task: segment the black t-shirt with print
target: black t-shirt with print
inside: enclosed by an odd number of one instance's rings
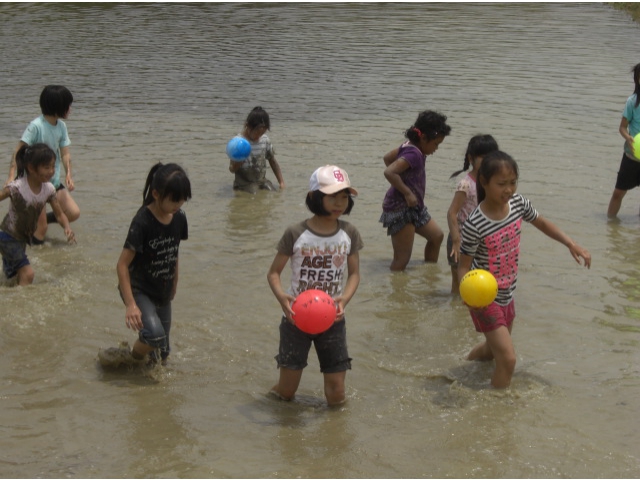
[[[147,206],[143,206],[137,212],[131,223],[125,243],[124,248],[135,251],[135,257],[129,267],[132,291],[144,293],[159,304],[169,303],[175,275],[180,241],[188,239],[188,227],[185,213],[181,210],[174,214],[170,224],[165,225],[158,221]]]

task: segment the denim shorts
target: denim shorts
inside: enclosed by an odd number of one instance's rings
[[[143,327],[138,333],[140,342],[155,348],[160,349],[161,358],[165,359],[169,356],[170,350],[169,335],[171,327],[171,303],[159,304],[155,302],[143,293],[134,291],[133,294],[136,303],[141,312]]]
[[[334,373],[341,372],[351,369],[351,359],[348,354],[346,339],[346,325],[344,320],[336,322],[326,331],[320,334],[311,335],[303,332],[283,316],[280,325],[280,340],[279,353],[275,358],[279,368],[283,367],[293,370],[303,370],[307,365],[308,356],[312,343],[314,344],[320,365],[321,373]]]
[[[3,270],[7,278],[11,278],[17,275],[18,270],[30,264],[30,263],[26,255],[26,243],[18,241],[15,238],[3,231],[0,231],[0,254],[2,255],[3,265]]]
[[[472,320],[477,331],[482,333],[492,331],[502,326],[510,328],[515,318],[515,303],[513,299],[508,305],[504,306],[498,304],[494,302],[484,309],[470,309]]]
[[[421,211],[418,207],[408,207],[402,210],[391,212],[383,212],[379,220],[387,230],[387,235],[390,236],[397,234],[408,224],[413,224],[415,228],[419,228],[427,224],[431,220],[431,216],[425,206]]]

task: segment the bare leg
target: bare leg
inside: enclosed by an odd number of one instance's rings
[[[80,214],[80,210],[77,204],[70,194],[67,189],[62,189],[57,192],[57,198],[59,202],[61,207],[68,219],[70,223],[75,221],[79,218]]]
[[[280,375],[279,382],[271,388],[271,392],[280,398],[289,401],[294,398],[300,382],[303,370],[294,370],[283,367],[280,367]]]
[[[427,241],[424,251],[424,258],[425,262],[433,263],[437,262],[441,245],[444,239],[444,234],[438,225],[432,218],[427,224],[419,228],[415,232],[425,238]]]
[[[393,260],[390,266],[390,270],[395,271],[401,271],[405,269],[408,264],[411,257],[412,249],[415,236],[415,228],[413,224],[407,224],[397,233],[391,236],[392,244],[394,255]]]
[[[31,265],[27,265],[17,270],[17,285],[22,286],[30,285],[34,282],[35,273]]]
[[[515,350],[512,341],[510,329],[503,325],[495,330],[485,333],[486,341],[486,345],[484,352],[486,355],[488,349],[495,360],[495,369],[491,381],[491,385],[495,388],[505,388],[510,385],[516,362]]]
[[[627,192],[627,191],[615,188],[609,203],[607,215],[611,218],[616,217],[621,207],[622,201]]]
[[[345,385],[346,371],[342,372],[330,373],[324,374],[324,390],[326,399],[329,406],[335,406],[345,403]]]

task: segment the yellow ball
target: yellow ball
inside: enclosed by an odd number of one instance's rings
[[[481,269],[476,269],[468,272],[461,280],[459,289],[461,297],[466,304],[475,308],[484,308],[491,304],[496,298],[498,291],[498,285],[494,276],[488,271]]]
[[[632,145],[633,151],[633,155],[638,159],[640,159],[640,133],[634,137],[634,139]]]

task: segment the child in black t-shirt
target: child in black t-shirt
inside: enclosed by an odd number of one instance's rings
[[[118,288],[126,307],[125,320],[127,327],[137,331],[139,336],[134,345],[131,354],[135,360],[139,360],[159,348],[163,365],[170,353],[169,334],[171,323],[171,302],[175,296],[178,277],[178,253],[180,241],[188,239],[188,228],[186,216],[181,207],[191,196],[190,182],[184,170],[178,164],[157,164],[149,171],[143,194],[143,205],[132,220],[125,243],[117,264]]]

